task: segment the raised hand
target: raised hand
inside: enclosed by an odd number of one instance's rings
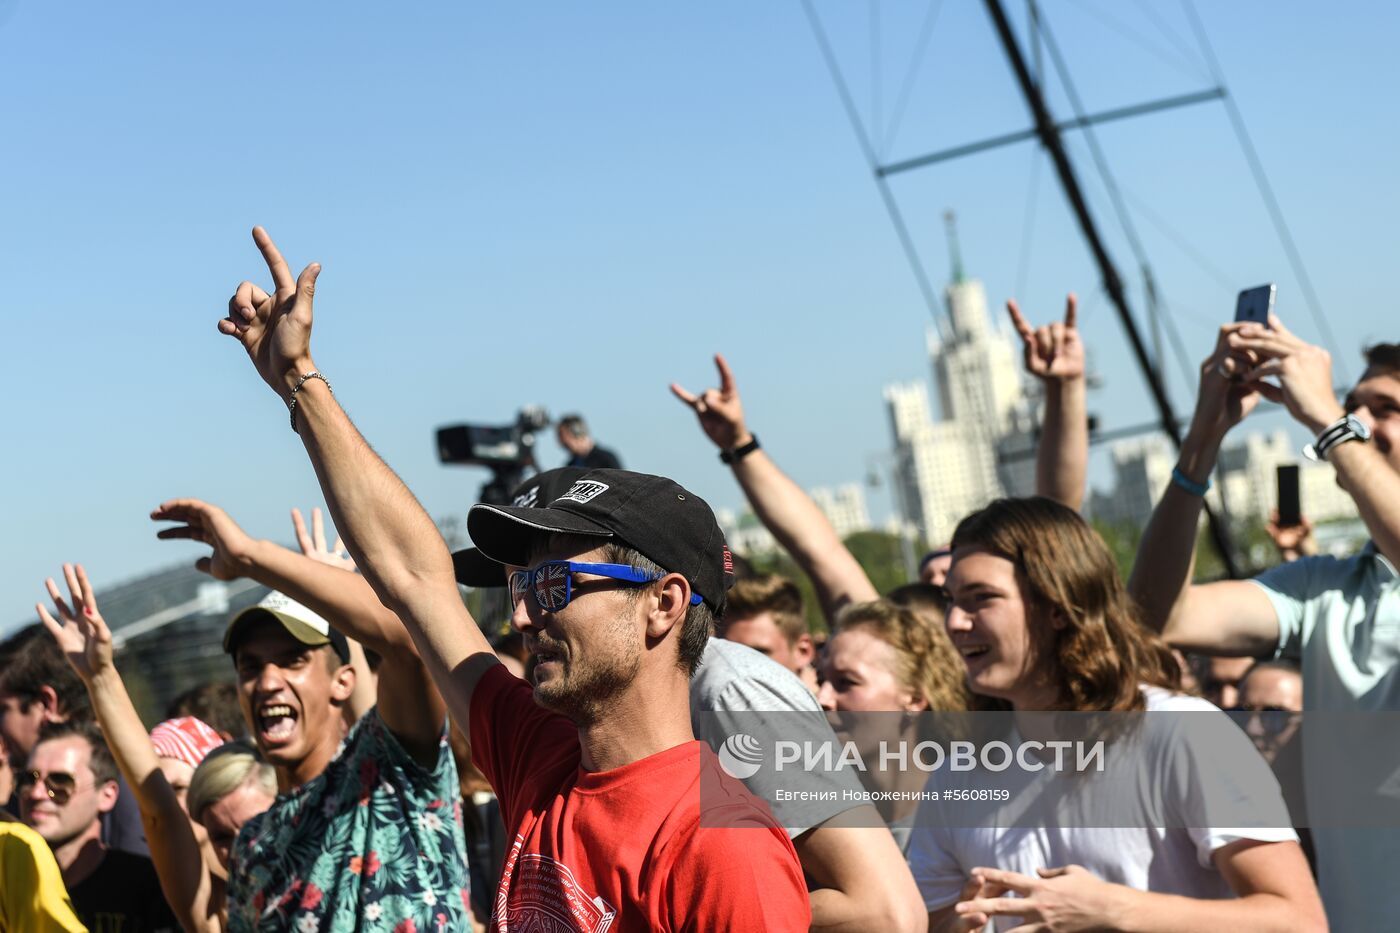
[[[311,358],[309,344],[312,325],[312,306],[316,280],[322,267],[317,263],[310,263],[294,280],[287,264],[265,229],[259,226],[253,229],[253,237],[271,272],[274,289],[271,295],[249,280],[240,283],[228,305],[229,315],[217,324],[220,332],[237,338],[244,347],[262,378],[284,398],[288,396],[297,379],[315,368]]]
[[[322,510],[315,506],[312,510],[312,532],[309,536],[302,515],[297,507],[291,510],[293,524],[299,546],[303,554],[319,562],[352,572],[356,570],[356,562],[346,553],[342,539],[337,537],[332,548],[327,549]]]
[[[720,380],[720,387],[708,389],[696,396],[674,382],[670,386],[672,393],[695,412],[701,427],[709,438],[721,449],[731,450],[748,442],[751,436],[745,426],[741,400],[733,375],[723,356],[716,354],[715,360]]]
[[[1306,517],[1302,517],[1298,525],[1284,526],[1278,524],[1279,514],[1277,510],[1273,510],[1265,530],[1285,560],[1295,559],[1299,556],[1307,556],[1317,553],[1317,547],[1314,537],[1314,526]]]
[[[1026,372],[1041,379],[1063,381],[1083,378],[1086,370],[1084,347],[1077,329],[1077,297],[1071,292],[1067,297],[1064,320],[1034,329],[1023,316],[1015,299],[1007,300],[1007,309],[1015,329],[1022,339]]]
[[[1231,334],[1230,344],[1236,350],[1249,352],[1258,363],[1243,375],[1244,380],[1257,383],[1266,396],[1285,405],[1294,418],[1316,433],[1345,414],[1333,387],[1330,354],[1323,348],[1308,344],[1288,330],[1276,315],[1270,314],[1268,329],[1254,323]],[[1258,381],[1270,376],[1278,376],[1278,387]]]
[[[210,545],[213,553],[196,561],[195,568],[220,580],[232,580],[246,575],[251,566],[251,553],[255,543],[222,509],[196,499],[175,499],[161,504],[150,516],[152,520],[180,522],[178,526],[161,529],[156,535],[160,540],[191,539]]]
[[[63,572],[70,593],[71,605],[64,599],[53,578],[46,579],[46,588],[58,615],[56,620],[42,604],[36,604],[36,609],[42,622],[80,678],[88,683],[95,676],[113,668],[112,634],[98,611],[95,597],[84,569],[81,565],[63,564]]]
[[[1251,413],[1265,394],[1274,388],[1249,379],[1247,375],[1257,360],[1248,350],[1235,346],[1236,335],[1258,326],[1250,323],[1232,323],[1221,327],[1213,353],[1201,364],[1198,397],[1192,425],[1193,429],[1206,431],[1211,437],[1220,438]]]

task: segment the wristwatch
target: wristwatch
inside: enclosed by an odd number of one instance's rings
[[[756,435],[750,435],[750,440],[737,448],[721,450],[718,458],[725,464],[735,464],[746,456],[759,449],[760,445]]]
[[[1324,429],[1312,444],[1305,446],[1303,453],[1309,459],[1315,461],[1326,461],[1328,452],[1340,444],[1349,441],[1368,441],[1373,436],[1370,428],[1353,414],[1349,413]]]

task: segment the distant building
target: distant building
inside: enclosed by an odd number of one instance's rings
[[[859,484],[849,483],[832,488],[820,487],[809,490],[808,494],[830,522],[838,536],[843,539],[854,533],[870,530],[872,526],[863,489]],[[741,512],[721,508],[715,511],[717,521],[725,535],[728,546],[734,551],[749,557],[770,555],[780,549],[776,540],[751,509],[746,508]]]
[[[269,589],[250,580],[216,581],[185,563],[115,585],[102,587],[99,596],[103,616],[113,632],[116,664],[129,684],[148,725],[154,726],[174,698],[189,688],[212,682],[234,682],[233,664],[222,648],[222,636],[232,614],[257,603]]]
[[[1284,430],[1268,434],[1249,433],[1221,451],[1208,500],[1214,508],[1227,512],[1235,522],[1266,524],[1277,503],[1277,466],[1299,464],[1300,498],[1303,514],[1315,524],[1349,521],[1359,517],[1353,501],[1336,483],[1335,470],[1328,464],[1306,460]],[[1093,518],[1106,522],[1144,526],[1168,484],[1178,456],[1165,436],[1155,435],[1115,444],[1112,449],[1114,485],[1110,493],[1093,492],[1088,509]]]
[[[950,242],[953,247],[953,281],[944,291],[948,315],[929,328],[926,343],[939,403],[939,419],[933,418],[927,389],[921,381],[887,385],[884,394],[894,445],[900,511],[931,546],[947,541],[961,518],[1001,495],[1028,495],[1034,493],[1034,459],[1024,455],[1034,449],[1035,435],[1031,405],[1022,388],[1018,340],[1006,327],[992,328],[983,283],[964,277],[950,223]]]
[[[944,290],[949,314],[947,321],[929,327],[926,333],[926,344],[940,401],[942,420],[963,424],[993,439],[1010,432],[1014,412],[1022,400],[1020,369],[1016,346],[1005,328],[991,329],[984,287],[978,279],[963,279],[960,275]]]
[[[1110,451],[1114,475],[1114,485],[1108,493],[1092,492],[1087,510],[1094,519],[1111,524],[1127,524],[1140,528],[1145,525],[1170,478],[1177,456],[1169,441],[1160,435],[1150,435],[1114,444]]]
[[[810,496],[832,525],[838,537],[844,539],[852,534],[870,530],[872,526],[863,487],[857,483],[849,483],[833,488],[820,487],[809,490]]]
[[[726,543],[733,552],[749,557],[769,555],[779,550],[776,540],[751,510],[746,508],[743,512],[736,514],[732,509],[716,509],[716,518],[725,536]]]

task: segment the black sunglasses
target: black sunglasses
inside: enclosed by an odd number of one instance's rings
[[[1282,733],[1300,714],[1294,711],[1275,706],[1251,706],[1239,705],[1234,707],[1230,711],[1240,717],[1242,723],[1257,716],[1264,731],[1269,734],[1274,735]]]

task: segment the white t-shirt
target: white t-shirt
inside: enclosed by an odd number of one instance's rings
[[[1142,825],[1129,828],[1086,827],[1071,825],[960,828],[948,825],[950,802],[924,802],[909,850],[909,863],[930,912],[956,903],[973,867],[991,867],[1036,877],[1036,869],[1078,864],[1104,880],[1138,889],[1198,898],[1222,898],[1234,896],[1211,860],[1214,850],[1240,839],[1291,841],[1298,839],[1292,828],[1163,828],[1154,813],[1162,799],[1179,814],[1171,825],[1183,825],[1179,815],[1196,812],[1205,795],[1232,800],[1231,813],[1257,805],[1259,814],[1286,814],[1276,781],[1243,732],[1221,718],[1239,738],[1238,752],[1227,768],[1219,760],[1219,740],[1230,730],[1215,731],[1207,748],[1192,748],[1194,729],[1148,730],[1149,740],[1164,746],[1147,750],[1142,760],[1166,763],[1163,773],[1143,773]],[[1218,712],[1208,701],[1144,686],[1148,711]],[[1007,772],[1002,777],[1022,783],[1011,790],[1013,802],[1020,795],[1034,796],[1037,783],[1049,780],[1046,772]],[[1084,799],[1057,802],[1058,810],[1091,815],[1095,810],[1093,781],[1086,780]],[[929,785],[931,789],[960,780],[938,770]],[[1000,918],[996,930],[1010,929],[1020,920]]]

